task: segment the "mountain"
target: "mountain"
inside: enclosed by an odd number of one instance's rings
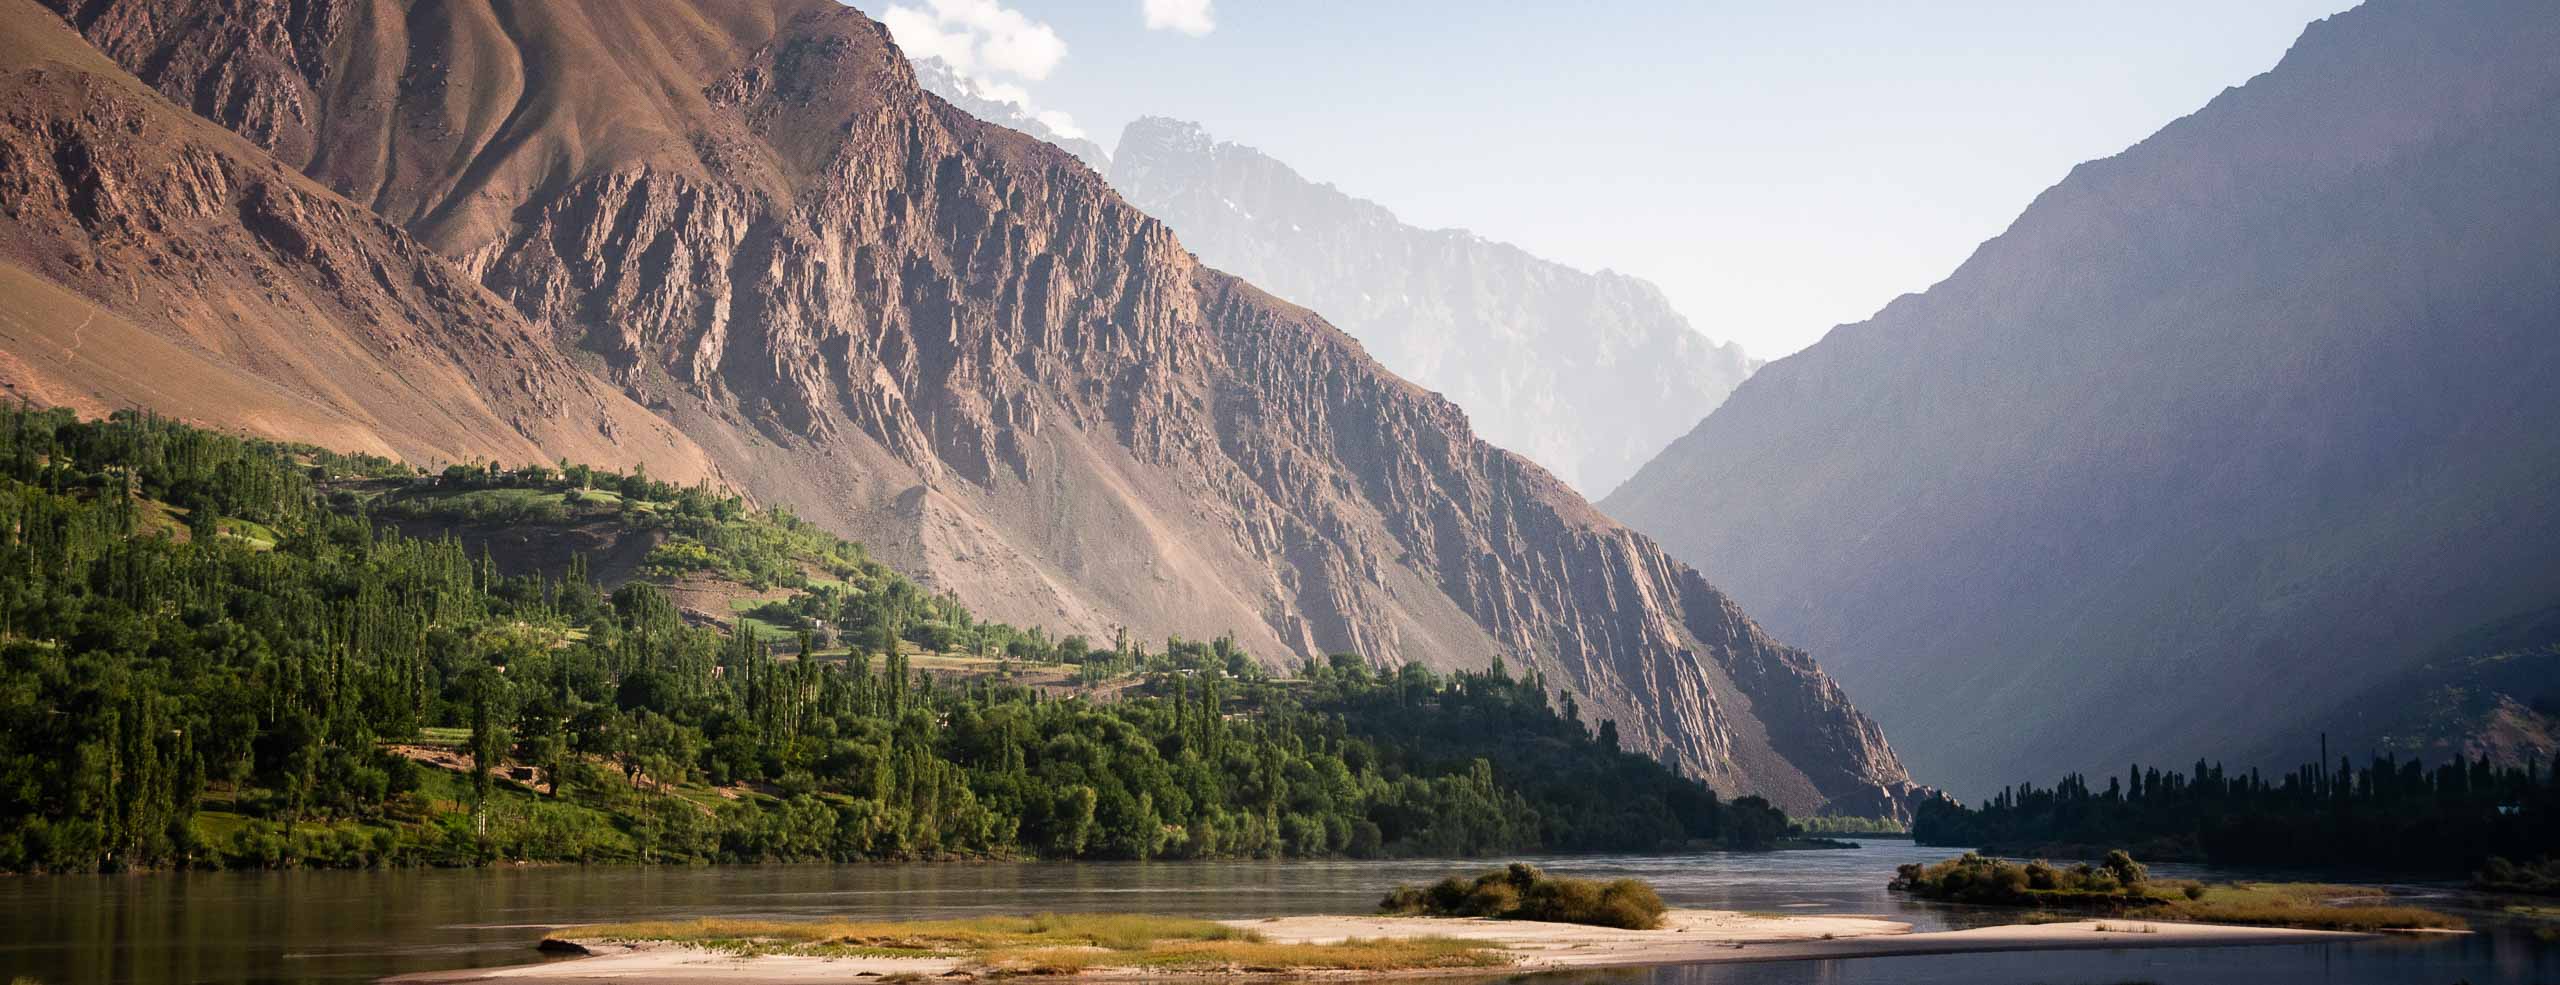
[[[1732,343],[1718,344],[1697,333],[1651,282],[1610,272],[1585,273],[1458,229],[1426,230],[1404,224],[1383,207],[1310,180],[1253,148],[1215,141],[1197,124],[1146,117],[1123,130],[1110,172],[1113,183],[1133,204],[1168,223],[1208,263],[1322,314],[1357,339],[1390,370],[1446,396],[1466,411],[1481,437],[1543,465],[1589,496],[1607,492],[1717,406],[1758,365]]]
[[[1005,98],[982,83],[959,74],[940,58],[924,57],[911,60],[916,78],[925,90],[979,119],[1016,130],[1065,150],[1099,173],[1108,174],[1111,167],[1109,157],[1100,145],[1080,135],[1070,136],[1059,132],[1027,110],[1023,104]]]
[[[691,480],[714,472],[706,453],[621,391],[589,379],[551,343],[547,332],[480,288],[468,272],[228,131],[179,112],[30,6],[10,10],[8,102],[0,117],[0,395],[97,414],[133,406],[426,461],[645,458],[666,477]]]
[[[2381,753],[2438,764],[2456,758],[2468,761],[2487,760],[2499,768],[2548,769],[2560,751],[2560,604],[2515,615],[2466,631],[2431,649],[2417,665],[2388,677],[2321,715],[2317,720],[2331,729],[2336,749],[2358,757]],[[2270,754],[2299,753],[2290,747]]]
[[[2560,7],[2536,0],[2377,0],[2310,26],[2277,66],[2119,155],[2079,166],[1945,280],[1764,369],[1604,504],[1727,587],[1778,633],[1813,647],[1900,741],[1921,773],[1975,794],[2025,778],[2284,747],[2283,766],[2312,755],[2326,706],[2383,679],[2453,633],[2560,600],[2560,426],[2560,90]]]
[[[26,0],[3,0],[9,127],[0,185],[11,190],[0,242],[32,288],[0,297],[0,314],[27,329],[5,351],[68,403],[161,405],[151,382],[187,382],[165,411],[250,432],[307,437],[288,397],[364,422],[395,453],[552,460],[554,435],[600,465],[721,478],[763,502],[786,504],[998,621],[1092,634],[1219,636],[1277,663],[1353,650],[1385,664],[1529,669],[1575,695],[1585,717],[1733,793],[1758,790],[1786,808],[1895,812],[1912,785],[1878,730],[1805,653],[1776,643],[1708,583],[1526,461],[1476,439],[1456,406],[1391,375],[1318,317],[1207,267],[1064,151],[979,120],[924,92],[882,26],[831,0],[589,0],[522,5],[473,0],[427,5],[57,0],[58,20]],[[92,308],[121,318],[113,360],[54,354],[59,321]],[[285,392],[236,407],[196,391]]]

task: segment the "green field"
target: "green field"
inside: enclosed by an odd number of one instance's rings
[[[257,550],[271,550],[281,541],[281,535],[267,525],[231,517],[220,517],[215,522],[217,531],[220,535],[240,540]]]

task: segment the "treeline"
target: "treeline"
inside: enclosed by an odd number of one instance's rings
[[[1839,815],[1824,815],[1801,819],[1796,823],[1802,833],[1809,836],[1834,836],[1907,837],[1910,832],[1909,826],[1902,820],[1890,817],[1862,817]]]
[[[421,478],[395,463],[222,435],[133,414],[86,422],[62,412],[12,411],[0,420],[0,869],[81,872],[139,867],[474,864],[499,860],[680,862],[978,857],[1118,858],[1497,853],[1772,841],[1787,820],[1755,797],[1724,804],[1707,787],[1585,731],[1574,708],[1555,709],[1536,675],[1379,672],[1352,656],[1310,666],[1303,681],[1263,681],[1233,643],[1170,641],[1154,655],[1122,639],[1109,650],[983,622],[793,519],[702,490],[577,470],[474,467]],[[694,626],[647,580],[606,591],[575,564],[562,575],[508,574],[454,540],[403,537],[370,511],[401,500],[530,490],[678,529],[722,562],[798,581],[813,613],[784,653],[757,634]],[[955,686],[914,670],[908,654],[919,642],[1142,671],[1148,678],[1116,703],[1057,698],[995,680]],[[843,635],[839,656],[814,636]]]
[[[2098,790],[2077,773],[2048,789],[2026,784],[2004,790],[1975,809],[1945,801],[1921,804],[1911,831],[1919,844],[1972,847],[2007,855],[2091,855],[2110,848],[2127,848],[2144,857],[2235,864],[2351,866],[2458,874],[2472,872],[2492,857],[2540,858],[2560,844],[2560,773],[2535,767],[2499,768],[2484,760],[2433,765],[2383,756],[2359,768],[2342,757],[2333,769],[2309,763],[2278,778],[2236,773],[2199,761],[2189,773],[2137,767]]]
[[[1445,683],[1425,668],[1410,665],[1391,671],[1374,669],[1354,654],[1336,654],[1328,662],[1308,664],[1301,674],[1314,685],[1312,708],[1341,722],[1351,738],[1364,744],[1362,764],[1405,775],[1460,775],[1479,762],[1490,764],[1495,785],[1528,801],[1535,810],[1479,812],[1467,816],[1486,820],[1515,819],[1520,830],[1489,829],[1455,842],[1444,833],[1422,838],[1428,854],[1488,854],[1502,841],[1572,850],[1639,850],[1703,839],[1734,848],[1767,849],[1795,832],[1787,816],[1758,795],[1722,802],[1712,790],[1645,756],[1622,752],[1614,722],[1600,722],[1595,734],[1568,695],[1560,707],[1550,701],[1547,685],[1535,669],[1514,680],[1499,656],[1484,674],[1460,673]],[[1395,831],[1448,831],[1453,822],[1421,811],[1389,811],[1384,820]]]

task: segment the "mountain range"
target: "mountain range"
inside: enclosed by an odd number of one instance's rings
[[[1275,665],[1350,650],[1387,664],[1533,669],[1626,741],[1734,793],[1759,791],[1789,809],[1898,814],[1915,789],[1881,733],[1804,652],[1776,643],[1718,590],[1533,463],[1478,439],[1457,405],[1393,375],[1320,317],[1206,266],[1076,157],[928,95],[881,25],[831,0],[571,0],[539,4],[157,0],[0,0],[0,74],[10,95],[0,121],[0,388],[93,413],[138,406],[228,428],[433,461],[578,459],[729,485],[825,524],[991,617],[1066,632],[1235,637]]]
[[[2355,730],[2357,699],[2439,653],[2445,640],[2560,601],[2560,523],[2550,505],[2560,452],[2560,106],[2560,7],[2540,0],[2375,0],[2310,26],[2276,67],[2118,155],[2078,166],[1945,280],[1762,370],[1603,504],[1727,587],[1781,636],[1810,645],[1875,714],[1922,775],[1972,794],[2073,769],[2110,774],[2128,762],[2222,758],[2287,767],[2316,756],[2321,732]]]
[[[1169,224],[1204,261],[1327,316],[1397,374],[1443,394],[1464,409],[1481,437],[1543,465],[1589,496],[1604,495],[1718,405],[1758,364],[1733,343],[1714,343],[1696,331],[1653,283],[1614,272],[1583,272],[1462,230],[1414,228],[1380,205],[1310,180],[1256,149],[1214,139],[1196,123],[1145,117],[1126,126],[1111,160],[1110,180],[1132,203]]]

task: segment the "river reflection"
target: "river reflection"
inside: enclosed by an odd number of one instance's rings
[[[0,879],[0,971],[55,985],[360,982],[402,972],[495,966],[534,960],[529,944],[544,928],[569,923],[713,915],[773,917],[938,917],[1051,910],[1132,910],[1215,917],[1366,912],[1394,882],[1426,880],[1483,862],[1407,861],[1386,862],[1063,863],[256,873]],[[2560,982],[2560,950],[2539,943],[2521,925],[2475,913],[2488,932],[2468,938],[2345,945],[1972,955],[1680,968],[1599,975],[1533,976],[1540,985],[1616,982],[1692,985],[1735,983],[2221,983]],[[1561,874],[1646,877],[1676,906],[1788,912],[1881,914],[1932,930],[1999,922],[2003,914],[1904,901],[1882,890],[1897,863],[1945,857],[1947,851],[1879,840],[1858,851],[1535,858]],[[2203,870],[2158,865],[2163,876],[2199,875]]]

